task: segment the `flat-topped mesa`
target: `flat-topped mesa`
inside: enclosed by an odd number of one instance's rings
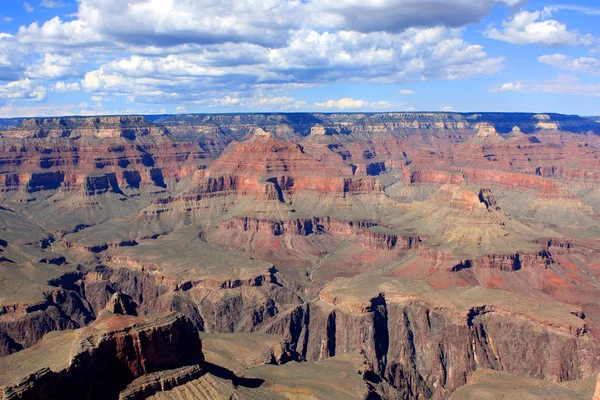
[[[147,122],[143,116],[105,116],[101,117],[79,117],[25,119],[20,127],[3,132],[3,136],[7,138],[36,138],[40,139],[51,138],[68,138],[77,140],[84,139],[122,138],[132,140],[142,137],[151,137],[155,140],[163,141],[168,140],[168,133],[163,127]]]
[[[517,271],[522,269],[526,270],[530,270],[534,269],[543,270],[547,269],[554,261],[551,254],[546,251],[541,251],[535,254],[518,254],[506,255],[488,255],[480,258],[469,260],[464,260],[446,269],[449,271],[455,272],[470,268],[479,269],[494,269],[502,271]]]
[[[253,217],[244,217],[236,216],[220,223],[219,229],[226,230],[235,230],[252,233],[262,233],[274,236],[291,235],[304,236],[327,233],[333,236],[346,238],[349,234],[355,236],[363,247],[375,250],[412,249],[418,247],[423,239],[417,236],[405,236],[379,229],[375,221],[358,221],[342,220],[330,217],[317,217],[302,219],[278,220],[261,219]]]
[[[547,114],[537,114],[533,116],[533,119],[538,121],[540,121],[536,123],[536,128],[542,130],[559,130],[560,126],[558,122],[557,121],[553,121],[551,120],[551,116]]]

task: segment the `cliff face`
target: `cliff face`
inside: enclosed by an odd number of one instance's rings
[[[148,122],[142,117],[122,117],[83,117],[24,120],[21,127],[0,131],[0,190],[4,197],[28,197],[28,201],[35,200],[36,192],[56,191],[90,196],[110,192],[118,194],[138,192],[147,188],[163,188],[193,175],[195,171],[206,166],[212,157],[219,155],[227,142],[174,143],[173,138],[165,128]]]
[[[356,284],[352,281],[335,283],[321,292],[321,301],[298,307],[283,320],[269,327],[268,331],[286,336],[299,352],[309,360],[318,360],[349,352],[363,352],[374,366],[374,370],[394,386],[406,398],[427,398],[442,399],[467,382],[468,375],[478,369],[485,368],[507,372],[515,375],[559,382],[587,377],[598,367],[595,355],[599,344],[590,342],[587,336],[585,324],[574,315],[577,310],[561,309],[570,323],[557,325],[555,316],[512,307],[509,302],[524,301],[507,293],[463,290],[433,293],[426,286],[414,285],[418,282],[386,283],[387,291],[367,301],[360,296],[374,283],[360,279]]]
[[[277,136],[286,139],[296,136],[308,136],[311,132],[323,136],[336,134],[369,136],[390,133],[399,135],[422,131],[435,131],[442,133],[446,130],[449,137],[471,130],[476,131],[482,126],[493,126],[498,133],[505,134],[510,133],[516,125],[522,132],[530,133],[539,129],[557,129],[578,133],[599,132],[598,124],[593,120],[579,117],[554,114],[506,113],[407,113],[389,113],[363,114],[359,113],[345,114],[341,113],[325,114],[257,114],[235,115],[183,115],[162,117],[154,121],[170,128],[175,127],[194,127],[187,130],[186,134],[197,133],[199,129],[211,130],[238,140],[258,126],[267,131],[275,132]]]
[[[189,365],[203,364],[202,348],[197,331],[186,317],[179,314],[159,315],[143,319],[106,313],[90,326],[79,330],[62,333],[45,339],[40,345],[2,360],[0,366],[3,399],[82,399],[97,399],[115,397],[130,382],[142,375]]]
[[[109,116],[107,117],[74,117],[29,119],[23,120],[20,127],[7,129],[1,134],[6,140],[32,138],[46,139],[61,138],[70,138],[85,141],[106,138],[122,138],[133,140],[146,136],[158,138],[166,136],[167,132],[162,127],[149,123],[142,116]]]

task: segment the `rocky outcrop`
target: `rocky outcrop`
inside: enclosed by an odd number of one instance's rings
[[[200,365],[192,365],[175,369],[150,373],[141,376],[129,384],[119,395],[119,400],[142,400],[157,394],[157,393],[171,390],[201,377],[206,372]]]
[[[505,139],[501,138],[494,126],[495,125],[485,122],[481,122],[483,123],[476,124],[477,134],[472,138],[465,143],[472,145],[491,146],[496,145],[500,145],[505,143]]]
[[[375,250],[383,250],[390,251],[396,249],[410,250],[418,248],[423,239],[417,236],[405,236],[383,231],[366,230],[360,234],[360,242],[364,248]]]
[[[414,184],[425,183],[448,184],[446,183],[455,184],[464,184],[464,177],[460,174],[451,173],[443,171],[434,171],[420,170],[418,171],[414,171],[411,173],[409,183]]]
[[[594,355],[600,346],[586,335],[585,322],[573,315],[578,312],[567,308],[555,309],[559,303],[546,305],[505,292],[482,289],[456,289],[438,292],[417,281],[397,283],[389,281],[381,286],[382,293],[367,301],[370,282],[361,280],[355,284],[342,279],[321,292],[320,301],[298,307],[278,323],[271,326],[268,331],[285,335],[307,360],[318,360],[350,352],[363,352],[374,366],[374,371],[400,391],[401,397],[445,399],[457,388],[465,384],[470,373],[480,368],[488,368],[557,382],[583,378],[592,375],[598,363]]]
[[[75,117],[30,119],[24,120],[19,128],[14,128],[3,132],[3,136],[9,138],[71,138],[77,139],[90,137],[101,138],[123,138],[131,140],[146,136],[164,136],[168,134],[162,127],[148,123],[142,116],[108,116],[106,117]]]
[[[561,187],[560,183],[532,175],[491,170],[471,169],[466,168],[462,171],[468,184],[496,184],[508,187],[513,187],[525,189],[533,189],[543,194],[567,195],[567,192]]]
[[[164,127],[149,123],[142,117],[121,117],[58,118],[25,120],[20,128],[0,132],[0,193],[11,195],[15,192],[34,193],[41,191],[75,192],[87,195],[94,195],[110,192],[118,193],[122,190],[137,191],[150,187],[162,187],[193,175],[196,170],[203,168],[224,149],[226,143],[215,144],[211,147],[199,142],[193,143],[176,143]]]
[[[95,320],[95,315],[88,302],[77,292],[60,288],[45,295],[45,299],[39,303],[7,305],[0,307],[0,346],[0,355],[7,355],[31,346],[38,342],[45,334],[51,331],[80,328]]]
[[[536,254],[493,255],[490,255],[477,259],[461,261],[455,265],[447,269],[454,272],[469,268],[477,268],[494,269],[502,271],[517,271],[523,269],[547,269],[554,261],[550,253],[546,251],[541,251]]]
[[[499,212],[500,208],[497,204],[496,200],[493,195],[490,189],[484,188],[482,189],[481,189],[479,193],[479,197],[480,201],[484,204],[488,210],[495,210]]]
[[[378,225],[375,221],[346,221],[328,217],[317,217],[310,219],[286,220],[269,220],[246,217],[234,217],[220,223],[219,228],[223,230],[237,230],[249,233],[263,233],[271,236],[292,235],[306,236],[314,234],[322,234],[327,233],[342,238],[352,235],[357,237],[361,245],[365,248],[373,250],[386,250],[403,249],[407,250],[416,249],[424,238],[417,236],[403,236],[384,229],[377,229]]]
[[[47,338],[35,347],[0,360],[0,382],[4,399],[95,399],[115,397],[133,380],[145,375],[189,365],[202,365],[204,359],[198,332],[191,322],[181,314],[170,314],[141,318],[105,313],[91,325],[83,329],[61,333]]]
[[[330,217],[316,217],[309,219],[287,220],[270,220],[247,217],[234,217],[225,221],[220,224],[220,229],[232,229],[241,230],[247,232],[261,232],[276,236],[287,234],[306,236],[312,234],[316,234],[328,232],[335,235],[340,234],[356,234],[368,228],[377,226],[377,223],[372,221],[346,221]]]

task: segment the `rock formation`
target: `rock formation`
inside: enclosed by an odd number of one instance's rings
[[[4,398],[187,398],[287,398],[434,399],[495,397],[502,389],[512,396],[592,398],[600,351],[600,125],[591,119],[553,114],[354,113],[350,114],[254,114],[40,118],[0,122],[0,384]]]

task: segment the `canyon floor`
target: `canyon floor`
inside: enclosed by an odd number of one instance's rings
[[[600,399],[596,383],[600,367],[600,124],[592,119],[555,114],[449,113],[299,114],[237,114],[44,118],[2,121],[0,132],[0,399],[483,399]]]

